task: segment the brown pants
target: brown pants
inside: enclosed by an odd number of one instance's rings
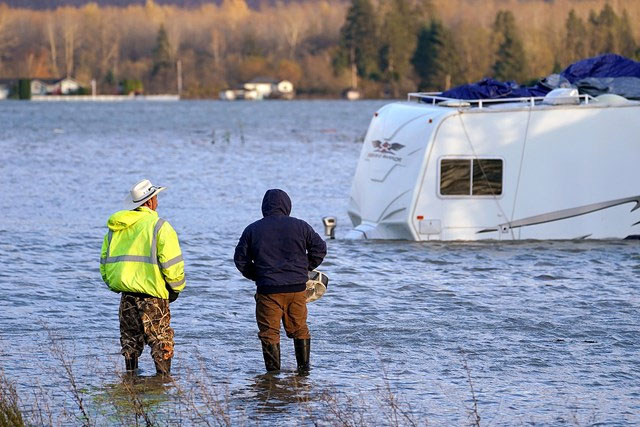
[[[122,293],[119,311],[121,352],[125,358],[140,357],[146,343],[151,347],[151,354],[154,361],[168,360],[172,358],[174,349],[174,332],[170,325],[170,318],[169,301],[158,298],[136,296]]]
[[[310,335],[307,323],[306,291],[291,293],[261,294],[255,294],[256,304],[256,318],[259,330],[258,336],[261,341],[271,344],[278,344],[280,341],[280,320],[282,320],[288,338],[309,339]]]

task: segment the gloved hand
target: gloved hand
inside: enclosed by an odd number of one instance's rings
[[[177,300],[179,295],[179,293],[174,291],[168,285],[167,288],[169,295],[169,302],[171,303]]]

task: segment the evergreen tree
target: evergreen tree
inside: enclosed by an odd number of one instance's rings
[[[600,52],[600,44],[599,39],[601,38],[597,35],[598,29],[598,14],[594,11],[590,9],[589,16],[587,22],[587,29],[589,45],[588,46],[587,56],[592,56],[599,52]]]
[[[420,77],[419,90],[448,90],[452,84],[458,84],[461,73],[461,66],[454,38],[451,32],[438,20],[433,20],[429,26],[426,26],[421,29],[418,36],[417,47],[412,60],[415,72]]]
[[[159,28],[154,49],[153,50],[153,66],[152,75],[156,75],[161,69],[171,69],[173,62],[170,43],[168,37],[168,35],[162,23]]]
[[[391,8],[385,17],[381,35],[382,45],[380,53],[380,60],[381,68],[384,73],[385,80],[390,83],[398,82],[402,77],[406,77],[411,68],[411,60],[416,47],[417,39],[417,24],[414,12],[410,7],[407,0],[393,0]],[[394,92],[396,87],[392,85]]]
[[[338,68],[354,65],[357,67],[357,74],[361,77],[368,78],[375,77],[378,71],[377,62],[377,38],[376,19],[373,7],[369,0],[352,0],[352,3],[347,13],[346,19],[340,34],[340,49],[337,56],[334,61],[334,65]]]
[[[264,55],[263,49],[261,47],[258,39],[254,33],[249,31],[250,32],[245,33],[243,37],[240,51],[245,58],[258,57],[263,57]]]
[[[621,17],[617,15],[610,5],[606,4],[598,15],[593,10],[590,14],[589,21],[591,38],[590,42],[591,50],[590,54],[616,53],[626,56],[633,56],[637,48],[632,32],[628,14],[624,10]]]
[[[413,56],[412,61],[413,66],[416,73],[420,79],[419,90],[432,90],[435,71],[438,59],[438,50],[441,46],[441,41],[437,33],[437,24],[433,21],[430,26],[425,26],[419,31],[416,50]]]
[[[637,45],[632,32],[629,16],[626,10],[624,10],[618,26],[617,25],[618,33],[618,44],[619,42],[618,51],[619,53],[627,57],[633,57],[637,49]]]
[[[565,39],[565,62],[567,65],[577,60],[585,58],[588,56],[587,47],[587,30],[583,20],[579,17],[577,15],[573,9],[569,13],[565,25],[566,32]]]
[[[598,18],[598,25],[599,29],[598,33],[600,36],[600,49],[599,53],[615,52],[617,47],[616,38],[616,27],[618,22],[618,18],[612,7],[607,3],[602,9]]]
[[[500,41],[496,54],[496,60],[492,67],[494,77],[499,80],[515,80],[519,82],[524,82],[527,78],[527,63],[524,48],[521,40],[518,34],[514,16],[510,11],[498,11],[493,27],[493,31],[496,39]]]
[[[612,8],[607,4],[600,12],[599,14],[592,10],[589,15],[589,19],[590,51],[590,55],[596,55],[614,51],[614,29],[616,18],[617,18]]]

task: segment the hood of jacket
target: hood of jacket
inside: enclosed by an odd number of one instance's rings
[[[291,211],[291,201],[287,193],[279,189],[268,189],[263,197],[262,206],[262,212],[264,217],[276,215],[283,215],[288,216]]]
[[[158,216],[158,213],[146,207],[140,207],[135,210],[124,210],[116,212],[108,219],[107,224],[108,228],[113,231],[117,231],[125,229],[133,225],[142,219],[152,215]]]

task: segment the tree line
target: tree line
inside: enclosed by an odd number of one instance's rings
[[[338,96],[345,88],[356,87],[369,97],[403,96],[405,92],[418,90],[440,90],[486,77],[527,83],[559,70],[575,60],[610,51],[636,59],[640,56],[637,23],[640,17],[640,2],[593,0],[352,0],[346,3],[325,0],[266,4],[259,8],[250,8],[244,0],[225,0],[219,5],[213,3],[190,9],[158,4],[148,0],[144,4],[125,7],[101,7],[94,3],[81,7],[63,7],[52,10],[29,10],[0,5],[0,78],[28,77],[43,78],[70,76],[86,84],[95,78],[100,93],[135,90],[150,93],[176,92],[177,62],[182,64],[184,93],[188,97],[216,97],[219,90],[237,86],[258,76],[292,80],[299,94],[305,96]]]

